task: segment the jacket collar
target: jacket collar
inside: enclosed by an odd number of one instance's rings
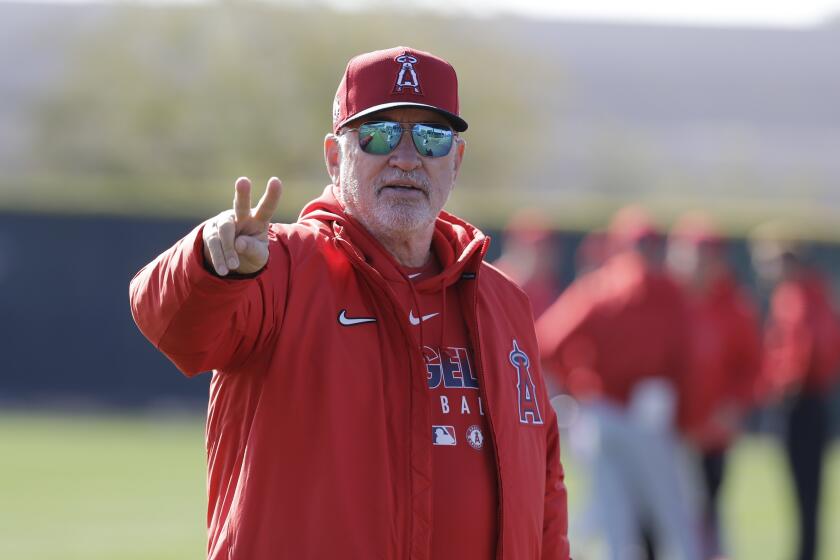
[[[333,194],[333,185],[327,185],[322,195],[305,206],[297,221],[312,220],[320,221],[332,234],[333,239],[354,259],[366,263],[389,280],[405,279],[402,269],[395,259],[365,227],[346,212],[342,205]],[[442,269],[440,273],[415,284],[417,292],[435,292],[454,283],[465,274],[476,274],[481,261],[489,246],[489,239],[477,228],[452,214],[442,211],[436,220],[432,241],[432,249],[438,259]]]

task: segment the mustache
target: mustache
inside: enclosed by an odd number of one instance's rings
[[[377,192],[387,185],[400,183],[415,186],[427,194],[430,190],[430,185],[427,177],[422,174],[415,171],[396,171],[388,176],[380,179],[375,184],[375,189]]]

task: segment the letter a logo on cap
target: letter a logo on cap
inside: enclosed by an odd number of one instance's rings
[[[394,93],[403,93],[403,88],[411,88],[417,94],[422,95],[422,93],[417,74],[413,65],[418,62],[417,58],[407,53],[405,53],[393,59],[401,65],[395,84]]]

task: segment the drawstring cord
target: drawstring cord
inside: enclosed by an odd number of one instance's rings
[[[405,276],[405,278],[409,286],[413,304],[413,308],[417,310],[417,317],[419,321],[420,335],[419,337],[421,354],[425,355],[425,349],[423,325],[424,321],[422,320],[423,312],[420,306],[417,292],[415,288],[413,280]]]
[[[441,355],[444,350],[444,342],[446,339],[446,330],[447,324],[446,320],[447,300],[447,286],[445,282],[443,282],[441,291],[442,295],[442,300],[441,319],[442,323],[441,328],[440,349]]]

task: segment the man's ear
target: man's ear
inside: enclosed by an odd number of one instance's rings
[[[339,185],[341,157],[342,157],[340,139],[334,134],[331,133],[326,135],[324,142],[324,152],[325,162],[329,176],[333,185]]]

